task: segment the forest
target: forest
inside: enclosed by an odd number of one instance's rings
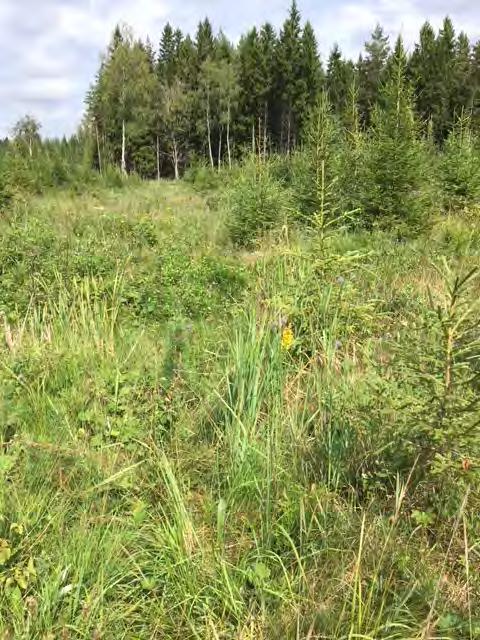
[[[480,66],[480,42],[472,42],[446,17],[438,33],[427,21],[409,50],[399,36],[393,43],[378,24],[357,60],[346,59],[336,44],[324,61],[312,27],[293,2],[281,28],[254,27],[233,44],[205,18],[192,36],[166,23],[161,33],[141,42],[125,24],[116,27],[85,99],[85,114],[74,136],[47,140],[36,117],[24,115],[0,144],[0,640],[444,640],[480,640]]]

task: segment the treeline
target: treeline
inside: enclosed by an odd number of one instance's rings
[[[404,57],[405,67],[401,77],[411,95],[413,116],[420,135],[430,136],[434,143],[442,145],[459,116],[468,113],[475,128],[480,124],[480,41],[473,45],[464,33],[457,34],[448,16],[437,34],[428,22],[422,27],[418,43],[408,56],[399,38],[393,49],[379,24],[356,62],[346,59],[335,44],[325,65],[321,60],[313,28],[309,22],[304,23],[294,1],[288,16],[278,34],[270,24],[250,29],[235,47],[222,32],[215,34],[208,18],[201,22],[193,39],[168,24],[164,27],[157,49],[148,41],[135,40],[128,28],[117,27],[87,99],[86,129],[91,133],[94,166],[101,170],[110,164],[116,165],[125,173],[135,172],[144,177],[179,176],[185,166],[195,159],[205,161],[213,167],[229,165],[247,149],[263,157],[272,153],[288,154],[305,144],[309,116],[320,95],[326,92],[334,114],[343,124],[351,117],[354,100],[360,130],[365,131],[372,126],[376,108],[382,107],[384,91],[399,53]]]
[[[111,186],[121,186],[124,180],[119,169],[112,165],[105,166],[101,174],[96,170],[92,161],[94,154],[93,141],[88,131],[84,128],[71,138],[53,139],[41,139],[41,124],[32,116],[25,116],[19,120],[13,129],[11,137],[0,141],[0,215],[8,209],[14,201],[27,195],[42,193],[51,188],[68,188],[80,192],[88,185],[93,186],[100,184]]]

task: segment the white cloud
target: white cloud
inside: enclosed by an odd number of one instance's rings
[[[131,25],[138,36],[150,35],[152,42],[157,43],[164,23],[168,20],[191,33],[200,19],[209,14],[216,28],[222,28],[230,38],[235,39],[251,25],[269,21],[279,27],[285,16],[291,0],[248,0],[235,4],[228,0],[0,0],[0,136],[6,135],[17,119],[28,111],[43,121],[46,135],[71,134],[77,127],[82,113],[84,97],[97,69],[100,54],[106,47],[115,24],[123,22]],[[327,0],[321,4],[319,0],[298,0],[304,17],[310,19],[316,30],[324,58],[336,40],[347,55],[356,57],[377,21],[381,23],[393,39],[400,31],[409,47],[415,41],[421,24],[428,18],[437,29],[446,13],[450,13],[458,30],[463,29],[473,37],[480,36],[480,13],[473,2],[465,0]]]
[[[2,0],[0,7],[0,33],[5,34],[0,44],[0,57],[2,64],[0,71],[0,97],[2,104],[0,115],[0,136],[7,135],[17,119],[27,112],[33,114],[42,121],[46,135],[71,134],[78,126],[83,107],[83,99],[96,70],[100,54],[105,48],[117,23],[124,22],[132,26],[136,34],[145,37],[152,28],[161,28],[161,24],[168,12],[168,5],[163,0],[89,0],[20,0]]]
[[[474,40],[480,36],[480,13],[471,3],[464,0],[454,0],[450,3],[443,0],[376,0],[356,1],[348,0],[336,4],[317,17],[314,15],[312,21],[319,36],[320,44],[323,54],[327,54],[333,42],[338,42],[345,55],[356,58],[362,45],[368,38],[376,23],[381,24],[393,43],[397,36],[401,34],[407,47],[412,48],[418,37],[419,31],[424,21],[429,20],[435,29],[439,29],[447,13],[452,17],[456,31],[465,30]]]

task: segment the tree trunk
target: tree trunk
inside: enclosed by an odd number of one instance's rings
[[[98,124],[96,120],[95,119],[95,123],[96,137],[97,147],[98,165],[100,174],[102,174],[102,163],[101,158],[100,141],[99,137]]]
[[[252,126],[252,154],[255,155],[255,121],[253,121]]]
[[[179,180],[179,173],[178,150],[175,135],[172,135],[173,151],[174,172],[175,176],[175,180]]]
[[[156,153],[157,173],[157,179],[159,182],[160,178],[160,150],[159,137],[157,134],[156,141]]]
[[[290,109],[288,114],[287,133],[287,155],[291,154],[290,153],[291,137],[291,111]]]
[[[126,175],[127,171],[126,170],[126,139],[125,124],[125,120],[122,120],[122,147],[121,166],[121,170],[124,175]]]
[[[269,102],[265,101],[264,106],[264,131],[263,148],[263,152],[264,158],[266,161],[267,151],[267,135],[268,113],[268,103]]]
[[[227,136],[227,149],[229,168],[230,170],[232,167],[231,153],[230,140],[230,125],[231,111],[230,100],[228,103],[227,125],[226,138]]]
[[[219,172],[221,169],[221,163],[222,145],[222,141],[223,127],[222,129],[221,127],[219,136],[218,155],[218,162],[217,167]]]
[[[206,114],[207,122],[207,126],[208,144],[210,161],[212,169],[214,168],[214,162],[213,155],[211,138],[210,117],[210,99],[208,94],[207,97],[207,107]]]
[[[262,119],[260,115],[258,118],[258,138],[257,143],[259,159],[263,158],[262,157]]]

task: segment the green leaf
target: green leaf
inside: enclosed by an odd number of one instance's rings
[[[136,501],[133,506],[132,513],[133,519],[136,524],[141,524],[145,519],[147,515],[147,504],[140,500]]]
[[[433,524],[435,520],[435,514],[431,512],[422,511],[414,510],[412,513],[412,518],[417,525],[425,527],[429,526]]]
[[[254,571],[255,577],[262,582],[263,582],[269,579],[270,575],[270,571],[268,567],[263,563],[260,562],[255,564]]]
[[[2,566],[6,564],[10,558],[12,554],[12,551],[7,540],[1,539],[0,540],[0,566]]]

